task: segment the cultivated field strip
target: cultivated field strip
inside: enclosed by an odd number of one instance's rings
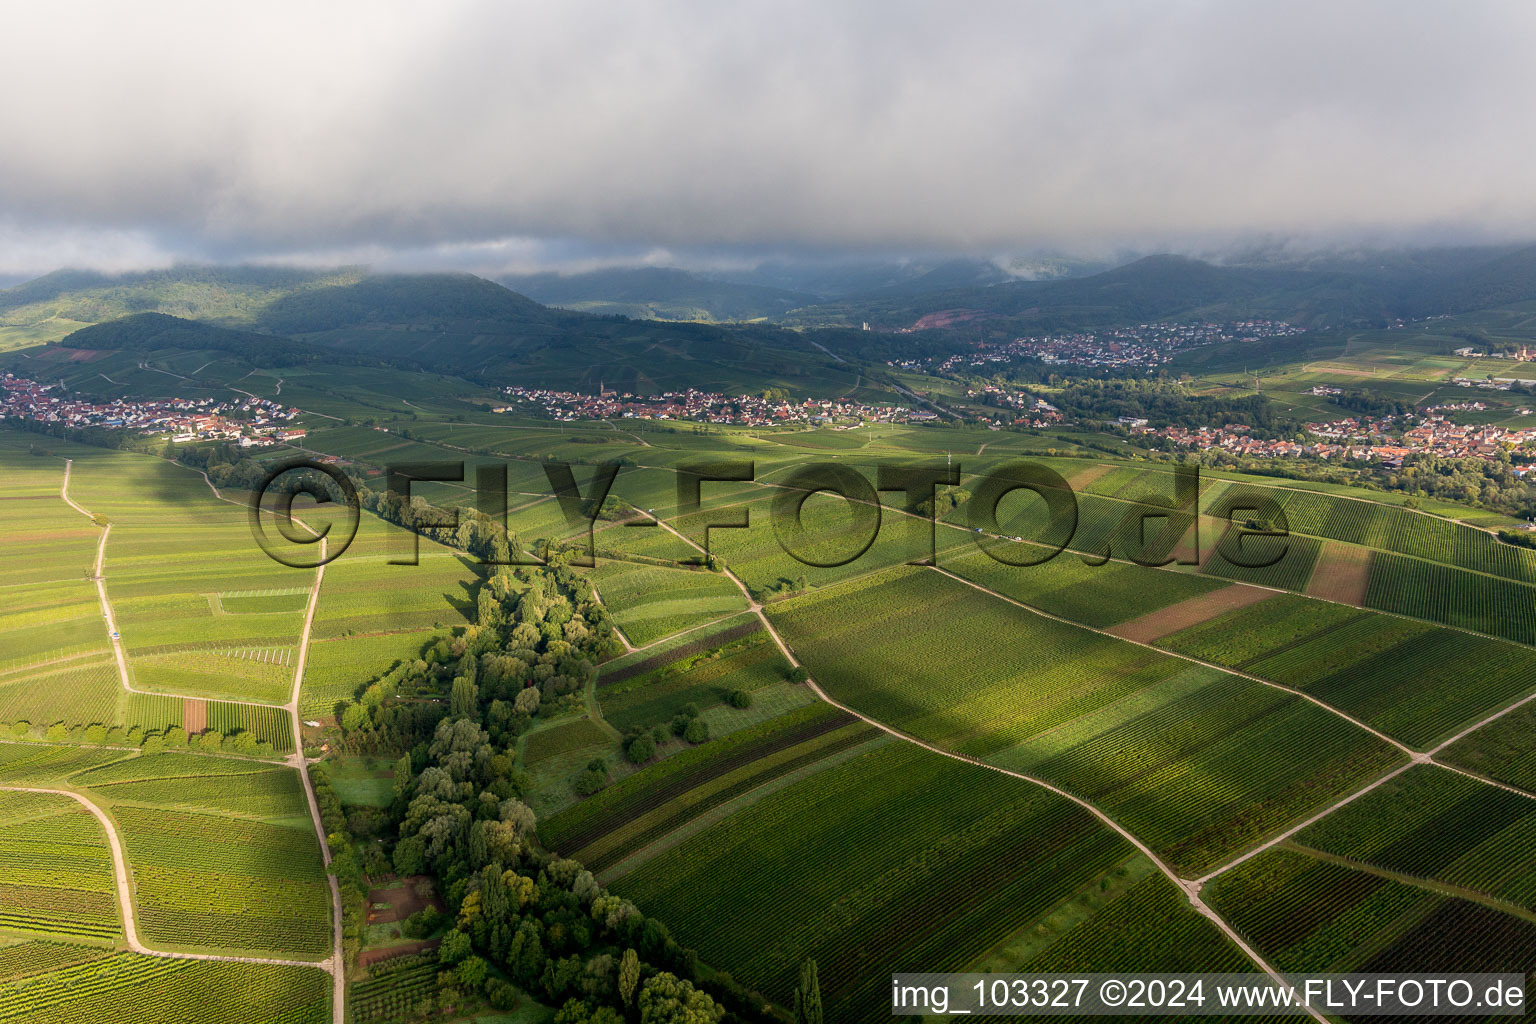
[[[820,699],[899,739],[942,756],[1027,782],[1071,801],[1086,810],[1137,849],[1172,883],[1182,890],[1194,909],[1207,918],[1255,964],[1278,981],[1278,975],[1273,967],[1200,898],[1198,884],[1187,883],[1177,874],[1144,842],[1096,806],[1043,780],[997,767],[976,759],[934,746],[851,709],[828,696],[813,676],[807,675],[806,683]],[[750,606],[789,663],[796,668],[803,667],[764,612],[761,604],[754,599]],[[664,520],[657,520],[661,526],[703,552],[701,547]],[[745,583],[728,567],[726,573],[750,600],[752,596]],[[1314,1010],[1308,1013],[1322,1024],[1324,1018]]]
[[[298,637],[298,659],[293,671],[292,689],[284,708],[290,721],[291,735],[297,740],[302,731],[298,709],[309,645],[325,573],[323,561],[326,541],[320,540],[322,564],[315,572]],[[342,966],[342,916],[340,890],[335,878],[331,877],[322,885],[330,890],[329,910],[332,923],[328,957],[319,965],[332,976],[332,1003],[333,1024],[342,1024],[345,1018],[345,987]],[[96,585],[103,614],[106,619],[124,690],[133,691],[127,661],[107,596],[103,575],[103,563],[111,527],[109,522],[103,528],[97,552],[95,568]],[[300,774],[312,826],[319,845],[322,863],[329,866],[330,853],[304,755],[297,745],[289,765]],[[131,947],[140,952],[132,923],[131,903],[119,840],[108,818],[90,805],[108,831],[112,845],[118,878],[123,916]],[[68,489],[72,462],[67,460],[59,497],[83,515],[92,515],[69,498]],[[234,505],[219,494],[205,474],[199,474],[218,500]],[[180,954],[186,957],[208,959],[224,959],[201,954]],[[260,706],[252,702],[236,702]]]

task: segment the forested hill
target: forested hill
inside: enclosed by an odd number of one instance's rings
[[[788,319],[807,324],[852,324],[863,318],[878,327],[897,329],[945,323],[1005,334],[1102,327],[1169,319],[1242,320],[1252,318],[1282,319],[1311,326],[1329,323],[1375,323],[1400,314],[1401,297],[1394,282],[1341,272],[1218,266],[1183,256],[1153,256],[1093,276],[1046,281],[1017,281],[982,287],[957,288],[917,295],[827,304],[798,310]]]
[[[930,267],[893,288],[785,311],[754,323],[673,322],[553,308],[492,281],[469,274],[375,274],[355,268],[323,272],[263,267],[186,267],[117,276],[65,270],[0,292],[0,327],[13,326],[34,343],[61,338],[76,326],[162,313],[203,325],[290,340],[275,344],[209,334],[207,348],[261,352],[261,359],[308,360],[323,352],[497,383],[522,382],[584,391],[600,383],[640,393],[691,387],[736,394],[789,384],[794,391],[838,393],[870,384],[885,361],[974,341],[1174,320],[1280,319],[1306,327],[1383,326],[1395,320],[1536,300],[1536,246],[1435,254],[1423,259],[1345,259],[1309,266],[1220,266],[1178,256],[1154,256],[1090,276],[995,283],[997,268],[967,260]],[[697,304],[706,316],[761,314],[762,304],[798,301],[804,293],[713,281],[671,271],[630,271],[585,279],[538,280],[544,296],[575,295],[589,284],[644,309],[658,303]],[[134,320],[113,335],[103,331],[70,341],[80,347],[103,347],[108,336],[140,351],[163,332],[164,347],[183,348],[196,338],[187,326]],[[52,337],[36,334],[51,322],[58,330]]]
[[[487,280],[468,274],[422,274],[418,275],[371,275],[354,282],[292,292],[268,304],[257,316],[259,326],[274,333],[300,335],[381,324],[409,327],[432,327],[469,322],[504,329],[522,329],[545,332],[555,323],[556,315],[549,308]]]
[[[714,280],[679,269],[654,267],[604,270],[573,274],[544,273],[505,277],[501,279],[507,287],[547,304],[597,314],[617,314],[635,318],[704,321],[743,321],[775,316],[794,308],[819,301],[816,296],[777,287]]]
[[[156,312],[232,326],[252,326],[260,311],[279,298],[307,289],[348,283],[361,279],[365,272],[357,268],[320,271],[278,267],[224,266],[196,265],[113,275],[81,270],[61,270],[0,291],[0,322],[10,324],[29,323],[52,317],[93,324],[142,312]]]
[[[547,307],[485,279],[466,274],[382,275],[341,272],[327,276],[193,268],[112,278],[89,274],[57,274],[0,294],[9,312],[35,320],[101,318],[98,323],[63,336],[65,347],[137,353],[136,362],[156,360],[155,352],[193,349],[230,352],[250,366],[277,367],[306,363],[374,363],[468,378],[486,384],[522,383],[589,391],[599,383],[642,394],[691,387],[737,394],[795,382],[797,392],[841,394],[858,380],[858,370],[841,365],[797,332],[769,325],[669,323],[588,314]],[[213,311],[193,318],[170,312],[191,306]]]
[[[334,360],[336,354],[321,348],[282,337],[210,325],[160,313],[141,313],[76,330],[61,342],[65,347],[98,350],[124,350],[145,353],[168,349],[230,352],[257,365],[279,367]]]

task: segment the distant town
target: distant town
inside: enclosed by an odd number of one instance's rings
[[[937,413],[896,405],[877,405],[841,399],[806,399],[794,402],[786,397],[736,396],[690,389],[651,396],[618,393],[601,386],[597,395],[513,386],[501,390],[519,403],[537,405],[543,413],[561,422],[588,419],[638,418],[697,422],[729,425],[770,426],[791,423],[853,425],[865,422],[920,422],[938,419]],[[506,404],[492,411],[513,412],[518,406]]]
[[[1430,408],[1423,417],[1348,417],[1333,421],[1305,423],[1306,441],[1253,438],[1248,427],[1234,426],[1189,428],[1170,426],[1153,430],[1140,423],[1132,431],[1163,438],[1177,445],[1202,450],[1220,450],[1242,457],[1273,458],[1309,456],[1327,460],[1346,459],[1377,461],[1389,467],[1399,466],[1408,455],[1427,454],[1446,458],[1493,457],[1500,452],[1536,443],[1536,428],[1512,429],[1491,425],[1459,425],[1444,415],[1446,410],[1481,407],[1481,403],[1458,403]]]
[[[889,365],[905,369],[945,373],[981,369],[1023,361],[1107,368],[1154,368],[1167,363],[1183,349],[1223,342],[1250,341],[1302,333],[1303,329],[1286,322],[1259,319],[1225,324],[1160,322],[1113,330],[1017,338],[1005,343],[978,343],[972,350],[945,356],[888,361]]]
[[[304,438],[306,430],[288,425],[301,411],[254,395],[239,402],[223,402],[210,398],[118,399],[100,404],[67,394],[57,384],[46,384],[7,373],[0,377],[0,420],[12,418],[77,428],[96,427],[164,434],[171,441],[227,440],[245,447],[260,447]]]

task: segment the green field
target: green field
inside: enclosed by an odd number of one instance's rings
[[[110,1020],[122,1024],[154,1024],[170,1020],[192,1024],[241,1024],[258,1019],[273,1024],[323,1024],[330,1020],[330,983],[322,972],[301,967],[256,965],[158,958],[123,952],[54,969],[39,958],[34,969],[0,983],[0,1021],[52,1024]]]
[[[901,964],[921,963],[935,970],[958,969],[1127,857],[1131,849],[1079,807],[1025,783],[899,744],[889,744],[779,790],[656,857],[614,883],[616,890],[667,921],[674,934],[705,958],[783,1004],[805,955],[817,959],[823,1001],[830,1019],[878,1020],[890,1012],[883,996],[887,975]],[[758,883],[744,888],[738,880],[749,873]]]
[[[719,574],[697,571],[675,570],[610,561],[592,574],[592,578],[605,604],[609,606],[619,627],[632,644],[642,647],[679,632],[725,618],[747,608],[747,599],[729,579]]]
[[[1212,467],[1201,478],[1200,565],[1141,566],[1132,558],[1194,555],[1189,516],[1141,518],[1174,489],[1165,456],[1118,460],[1091,446],[1124,439],[933,425],[747,429],[639,421],[564,423],[484,411],[485,389],[425,373],[407,402],[397,369],[258,371],[227,352],[170,350],[60,366],[75,381],[106,372],[148,391],[195,374],[311,406],[304,449],[337,456],[376,492],[390,463],[464,460],[464,482],[421,484],[416,493],[445,508],[473,509],[475,468],[508,460],[508,528],[522,548],[585,539],[550,492],[544,461],[568,458],[585,490],[603,459],[625,460],[612,494],[703,544],[705,520],[747,511],[751,527],[709,531],[717,572],[671,531],[604,517],[593,527],[597,566],[581,569],[633,649],[597,665],[597,683],[531,716],[508,708],[516,692],[492,676],[470,700],[496,737],[459,767],[479,786],[505,770],[476,819],[514,795],[536,812],[538,848],[579,862],[718,970],[787,1008],[802,960],[816,958],[829,1021],[873,1020],[885,1014],[884,976],[894,970],[1249,971],[1254,965],[1154,864],[1078,805],[1028,780],[1036,779],[1094,805],[1187,879],[1215,872],[1203,894],[1265,956],[1294,971],[1529,964],[1536,899],[1528,863],[1536,838],[1528,797],[1434,766],[1416,766],[1235,868],[1218,869],[1407,762],[1403,753],[1329,708],[1426,751],[1536,691],[1536,557],[1466,523],[1508,524],[1490,512],[1328,481],[1300,482]],[[385,872],[398,833],[397,759],[423,756],[471,658],[495,657],[476,599],[489,570],[470,555],[363,514],[357,540],[324,574],[283,568],[256,549],[238,492],[218,496],[199,473],[156,457],[0,431],[0,550],[17,569],[0,587],[0,741],[0,784],[72,787],[98,801],[121,830],[143,941],[168,950],[316,961],[331,954],[330,892],[299,774],[269,758],[295,748],[287,702],[302,659],[306,752],[332,758],[322,795],[362,837],[348,850]],[[324,1021],[329,999],[323,973],[124,955],[107,848],[95,818],[64,798],[0,795],[0,1020],[82,1021],[153,990],[176,1020]],[[773,521],[791,471],[813,460],[850,468],[873,483],[883,463],[962,464],[962,487],[1024,453],[1078,482],[1076,532],[1062,554],[1035,566],[989,558],[963,501],[934,529],[937,567],[923,567],[929,527],[888,490],[875,512],[819,493],[804,503],[801,534]],[[1334,410],[1307,388],[1367,359],[1386,394],[1416,397],[1454,367],[1433,351],[1364,355],[1348,346],[1309,370],[1265,378],[1266,393],[1309,414]],[[1530,703],[1434,755],[1529,793],[1536,784]],[[350,1020],[393,1022],[436,994],[441,966],[429,952],[352,973]],[[1263,497],[1281,505],[1292,535],[1274,566],[1241,567],[1223,556],[1223,514]],[[1138,644],[1108,634],[1131,621],[1227,588],[1234,580],[1286,591]],[[757,481],[707,483],[702,512],[679,516],[674,466],[725,457],[754,460]],[[460,326],[443,333],[343,328],[328,337],[350,351],[484,341]],[[106,523],[104,583],[140,694],[124,692],[89,571]],[[1016,492],[999,503],[997,533],[1039,540],[1042,502]],[[1325,601],[1338,550],[1370,555],[1368,587]],[[422,726],[351,727],[398,680],[414,686],[384,701]],[[829,366],[833,391],[879,389],[887,366]],[[221,757],[158,747],[204,722]],[[485,884],[479,865],[438,885],[452,903]],[[774,631],[827,695],[857,713],[834,709],[793,674]],[[632,764],[620,737],[655,729],[655,755]],[[651,356],[668,373],[698,362],[693,342]],[[601,757],[607,785],[582,798],[575,779]],[[672,725],[696,709],[710,738],[691,744]],[[574,383],[608,369],[547,363]],[[65,458],[73,459],[68,493],[99,522],[61,501]],[[721,382],[761,373],[711,362]],[[964,385],[947,381],[934,400],[962,403]],[[510,586],[533,589],[550,577],[524,569]],[[546,952],[561,956],[570,935],[545,932]],[[375,940],[400,926],[388,920],[361,928]],[[765,630],[735,580],[764,604]],[[307,651],[301,629],[313,596],[316,613]],[[944,758],[907,738],[984,763]],[[576,905],[567,925],[592,927]]]
[[[291,768],[275,769],[261,763],[180,753],[136,757],[74,775],[69,782],[107,809],[121,832],[134,886],[140,936],[156,948],[299,959],[321,959],[330,953],[330,901],[317,843],[297,775]]]
[[[542,823],[542,838],[597,871],[607,870],[717,808],[791,774],[813,772],[828,759],[878,738],[879,731],[823,704],[815,704],[666,758]]]
[[[1518,908],[1536,910],[1536,876],[1531,872],[1530,849],[1536,838],[1536,801],[1442,769],[1420,764],[1296,835],[1295,841],[1302,845],[1410,878],[1427,879],[1490,896]]]
[[[928,570],[898,570],[849,594],[833,589],[775,607],[771,616],[817,679],[836,699],[925,740],[1051,781],[1103,807],[1183,870],[1197,872],[1387,769],[1399,756],[1382,741],[1297,697],[1075,627],[1039,618]]]
[[[0,791],[0,906],[0,932],[39,933],[109,941],[121,934],[109,849],[100,825],[85,807],[64,796]]]
[[[1536,643],[1536,587],[1449,566],[1396,555],[1380,555],[1373,561],[1366,601],[1370,607],[1426,619],[1509,639],[1524,644]]]
[[[1211,902],[1280,970],[1295,972],[1401,972],[1479,970],[1515,972],[1530,975],[1536,952],[1536,924],[1471,901],[1449,897],[1418,886],[1278,848],[1254,858],[1213,882],[1207,889]]]
[[[311,645],[300,702],[301,713],[306,716],[331,716],[338,702],[352,700],[360,688],[380,677],[402,662],[413,662],[442,635],[438,630],[421,630],[316,640]]]
[[[1159,646],[1247,672],[1303,691],[1415,747],[1426,748],[1536,689],[1536,658],[1520,646],[1471,634],[1307,598],[1284,595],[1217,617],[1157,641]]]
[[[1536,791],[1536,702],[1527,703],[1461,739],[1436,756],[1448,763],[1455,764],[1529,791]]]
[[[605,717],[618,728],[645,727],[667,723],[684,705],[693,704],[703,709],[721,703],[732,690],[755,691],[785,678],[789,666],[765,631],[760,631],[711,650],[705,654],[677,660],[650,672],[614,683],[600,683],[596,697]]]

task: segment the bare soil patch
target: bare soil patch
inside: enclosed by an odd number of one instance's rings
[[[398,922],[430,906],[446,913],[446,905],[433,888],[428,896],[422,896],[417,891],[418,884],[425,882],[430,884],[430,878],[424,874],[396,880],[388,886],[371,889],[368,894],[369,906],[367,914],[367,923],[372,924]]]
[[[204,699],[190,698],[185,698],[183,702],[183,728],[188,735],[200,733],[207,729],[207,703]]]
[[[1370,574],[1372,553],[1369,549],[1326,540],[1307,586],[1307,595],[1359,606],[1363,605]]]
[[[1274,592],[1242,584],[1231,585],[1169,606],[1109,628],[1107,632],[1132,641],[1147,643],[1205,621],[1223,613],[1253,604],[1273,596]]]
[[[1224,536],[1226,528],[1231,524],[1224,518],[1201,515],[1198,518],[1198,566],[1204,568]],[[1193,524],[1169,554],[1181,564],[1192,564],[1196,555],[1196,529]]]
[[[1081,489],[1111,471],[1114,467],[1103,464],[1094,464],[1072,474],[1068,481],[1069,485],[1075,489]]]
[[[366,967],[376,963],[399,957],[413,954],[436,948],[441,942],[440,938],[429,940],[419,940],[383,948],[364,950],[357,955],[359,964]]]

